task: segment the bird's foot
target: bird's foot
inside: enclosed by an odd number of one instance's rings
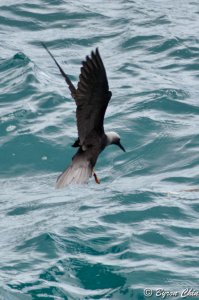
[[[100,182],[99,178],[98,178],[96,173],[94,172],[93,171],[93,175],[95,179],[95,182],[98,184],[100,184]]]

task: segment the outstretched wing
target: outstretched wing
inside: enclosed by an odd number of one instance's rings
[[[77,122],[78,134],[80,141],[81,146],[87,137],[91,134],[93,130],[100,133],[104,132],[103,124],[105,112],[112,94],[109,90],[108,82],[104,65],[100,56],[98,49],[96,49],[95,52],[91,51],[91,57],[87,56],[85,61],[82,62],[81,73],[79,77],[78,87],[75,94],[75,98],[77,106],[76,114],[77,118]]]
[[[103,124],[105,112],[112,94],[109,90],[108,82],[104,65],[100,56],[98,49],[95,50],[95,52],[91,51],[91,57],[87,56],[85,61],[82,62],[81,72],[79,78],[77,90],[71,81],[44,43],[42,45],[53,59],[59,69],[61,74],[64,78],[68,86],[72,96],[75,99],[77,107],[76,112],[78,133],[80,144],[82,145],[87,137],[94,131],[99,132],[97,133],[102,134],[104,130]]]

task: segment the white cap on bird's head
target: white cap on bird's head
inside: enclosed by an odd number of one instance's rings
[[[107,146],[113,144],[114,144],[118,146],[125,152],[127,151],[125,149],[122,145],[120,141],[120,137],[118,133],[117,135],[117,133],[112,131],[113,132],[108,132],[106,133],[107,139]]]

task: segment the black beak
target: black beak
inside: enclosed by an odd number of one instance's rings
[[[120,140],[117,144],[120,148],[121,149],[125,152],[126,152],[125,148],[124,148],[120,142]]]

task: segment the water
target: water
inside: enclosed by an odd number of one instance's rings
[[[198,219],[199,207],[199,134],[198,82],[199,76],[199,10],[198,1],[100,1],[37,0],[32,2],[25,1],[0,0],[0,163],[1,167],[0,180],[0,300],[57,299],[148,299],[144,294],[145,287],[154,290],[151,299],[183,299],[181,294],[186,288],[198,291],[199,223]],[[62,190],[55,190],[56,177],[70,162],[74,149],[70,147],[77,135],[75,120],[75,107],[64,81],[52,60],[41,46],[40,41],[45,42],[74,82],[78,80],[80,63],[91,50],[98,46],[105,64],[113,97],[106,113],[106,130],[115,130],[120,134],[127,154],[112,146],[103,152],[95,168],[102,184],[97,186],[92,178],[88,186],[67,188]],[[199,299],[189,294],[185,299]],[[158,287],[164,290],[158,294]]]

